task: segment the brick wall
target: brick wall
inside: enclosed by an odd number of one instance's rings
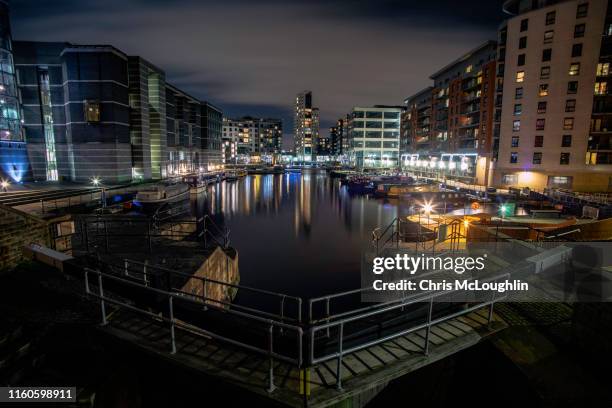
[[[50,246],[50,237],[48,224],[44,221],[33,216],[0,204],[0,271],[12,268],[24,259],[23,247],[31,243],[36,243],[47,246]]]

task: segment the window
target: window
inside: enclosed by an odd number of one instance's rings
[[[541,67],[540,79],[548,79],[550,76],[551,69],[550,66],[543,66],[545,67]]]
[[[552,56],[552,49],[548,48],[550,49],[544,49],[542,53],[542,60],[543,62],[547,62],[551,60]]]
[[[520,25],[520,31],[523,32],[528,30],[528,19],[522,19]]]
[[[513,131],[520,131],[520,124],[521,124],[520,120],[514,120],[513,123]]]
[[[467,66],[465,71],[467,72],[465,73],[471,73],[473,69],[473,64],[472,66],[471,64]]]
[[[518,153],[516,152],[511,152],[510,157],[510,163],[518,163]]]
[[[545,119],[537,119],[536,122],[536,130],[544,130],[545,128]]]
[[[574,38],[579,38],[584,37],[586,27],[585,24],[577,24],[579,25],[575,25],[574,36]]]
[[[516,75],[516,82],[518,83],[522,83],[524,81],[525,75],[524,71],[518,71]]]
[[[515,104],[514,107],[514,115],[521,115],[522,111],[522,104]]]
[[[515,99],[521,99],[523,95],[523,88],[521,87],[515,89]]]
[[[536,135],[534,141],[534,147],[543,147],[543,135]]]
[[[518,57],[517,66],[524,66],[525,64],[525,54],[519,54]]]
[[[512,136],[511,143],[511,147],[513,147],[514,148],[519,146],[519,136]]]
[[[572,135],[563,135],[562,138],[562,142],[561,147],[571,147],[572,141]]]
[[[579,4],[577,7],[576,18],[583,18],[587,16],[588,10],[588,3],[582,3],[584,4]]]
[[[534,152],[533,155],[532,163],[535,164],[541,164],[542,158],[542,152]]]
[[[580,44],[574,44],[572,47],[572,58],[581,57],[582,55],[582,50],[583,46],[581,42]]]
[[[519,42],[519,49],[525,49],[527,46],[527,38],[525,35],[524,37],[520,37]]]
[[[516,185],[518,182],[518,176],[515,174],[503,174],[502,177],[502,184],[507,185]]]
[[[553,188],[566,188],[571,189],[573,180],[573,177],[569,176],[548,176],[547,186]]]
[[[570,153],[566,152],[560,154],[560,165],[569,165],[570,159]]]
[[[564,118],[563,123],[563,129],[566,130],[573,130],[574,124],[574,118]]]
[[[609,74],[610,63],[599,63],[597,66],[597,71],[596,75],[599,76],[608,76]]]
[[[547,102],[545,101],[540,101],[542,102],[538,102],[537,112],[538,114],[542,114],[546,113],[547,107]]]
[[[575,112],[576,104],[576,100],[574,99],[568,99],[570,100],[566,100],[565,108],[565,112]]]
[[[570,81],[569,83],[568,81],[567,92],[569,94],[576,94],[578,89],[578,82],[576,81]]]
[[[612,34],[612,23],[607,23],[604,30],[604,36],[611,36]]]
[[[554,38],[554,32],[553,30],[549,30],[544,32],[544,42],[545,44],[552,43]]]
[[[569,75],[571,76],[575,76],[579,75],[580,69],[580,63],[571,63],[570,66],[569,71]]]
[[[85,120],[90,123],[100,122],[100,103],[97,101],[84,101],[84,112]]]
[[[539,89],[538,95],[541,97],[548,96],[548,84],[540,84]]]
[[[595,82],[595,94],[598,95],[606,95],[607,93],[607,82],[603,81],[599,81]]]

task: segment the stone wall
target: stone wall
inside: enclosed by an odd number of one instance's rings
[[[50,246],[50,237],[48,224],[44,221],[33,216],[0,204],[0,271],[12,268],[24,259],[23,248],[31,243],[35,243],[46,246]]]

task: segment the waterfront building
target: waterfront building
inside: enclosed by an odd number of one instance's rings
[[[350,126],[351,131],[349,153],[351,164],[361,169],[366,168],[395,168],[399,166],[400,117],[405,107],[377,105],[372,107],[355,107],[352,111]]]
[[[319,110],[313,106],[312,91],[304,91],[296,95],[294,115],[294,141],[296,156],[299,161],[312,161],[316,160],[316,154],[317,140],[319,136]]]
[[[512,16],[500,29],[500,36],[503,40],[500,52],[503,62],[503,102],[501,112],[499,151],[495,175],[496,184],[506,187],[529,187],[537,189],[556,187],[581,191],[609,191],[612,187],[612,97],[609,92],[609,86],[612,40],[612,11],[607,0],[575,0],[530,2],[512,0],[504,2],[504,11]]]
[[[19,182],[30,176],[30,172],[25,141],[21,126],[21,119],[13,60],[13,47],[10,23],[8,1],[0,0],[0,131],[0,179],[11,182]],[[50,167],[49,171],[53,176],[56,172],[55,167]],[[49,153],[53,159],[54,151]]]
[[[234,145],[236,150],[236,158],[237,162],[244,163],[264,161],[268,163],[272,163],[276,161],[281,153],[283,128],[281,119],[267,118],[259,118],[248,116],[236,119],[226,118],[223,119],[223,133],[222,137],[228,147]],[[226,161],[228,157],[226,154]]]
[[[106,183],[118,183],[170,177],[182,174],[219,168],[221,164],[221,110],[208,103],[204,102],[167,83],[164,71],[139,56],[130,56],[109,45],[79,45],[69,43],[14,41],[15,64],[23,114],[23,127],[32,179],[52,181],[61,180],[87,182],[95,177]]]
[[[433,87],[428,87],[404,101],[408,108],[403,120],[402,133],[403,166],[423,174],[443,178],[453,178],[469,183],[489,185],[492,181],[493,139],[497,44],[493,41],[488,41],[458,58],[430,76],[433,81]]]

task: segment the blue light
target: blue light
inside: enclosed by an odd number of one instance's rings
[[[29,170],[29,164],[26,146],[24,142],[0,141],[0,171],[17,183],[21,182]]]

